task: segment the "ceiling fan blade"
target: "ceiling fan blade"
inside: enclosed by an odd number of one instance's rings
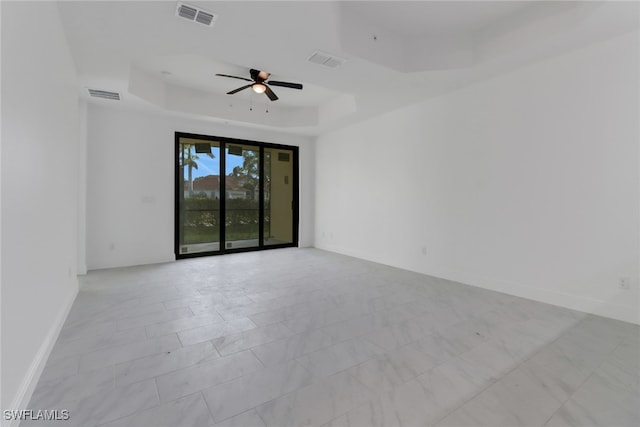
[[[302,89],[304,85],[297,83],[286,82],[278,81],[273,81],[271,80],[268,82],[270,85],[284,87],[295,89]]]
[[[265,93],[269,98],[272,101],[274,101],[278,99],[277,95],[268,87],[270,86],[265,85]]]
[[[235,76],[224,74],[216,74],[216,76],[220,76],[225,77],[238,79],[248,81],[252,81],[252,80],[247,78]]]
[[[254,84],[249,84],[226,93],[229,95],[231,95],[243,90],[244,90],[251,87]]]

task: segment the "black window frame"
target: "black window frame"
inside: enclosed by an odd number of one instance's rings
[[[197,257],[221,255],[233,253],[249,252],[294,247],[299,247],[299,147],[260,141],[191,133],[185,132],[175,132],[174,149],[174,250],[176,260]],[[219,250],[193,253],[180,253],[180,199],[181,195],[180,186],[180,179],[181,173],[179,159],[181,138],[199,139],[206,141],[218,142],[220,146],[220,192],[220,209],[221,221]],[[226,240],[224,223],[226,204],[226,179],[225,150],[228,145],[249,145],[259,149],[259,161],[259,234],[257,247],[241,248],[226,248]],[[275,149],[288,150],[292,152],[293,171],[292,242],[280,244],[264,245],[264,149]]]

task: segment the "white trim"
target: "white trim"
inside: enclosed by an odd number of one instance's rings
[[[125,261],[115,261],[101,262],[94,265],[89,265],[85,267],[90,271],[106,269],[138,266],[158,264],[171,263],[176,261],[175,254],[171,254],[163,257],[141,258],[132,258]]]
[[[527,299],[558,306],[582,312],[640,325],[640,313],[633,307],[584,296],[555,291],[498,279],[472,277],[468,275],[453,272],[449,274],[440,274],[436,276],[446,279],[469,285]]]
[[[82,264],[84,265],[79,265],[78,268],[77,274],[80,275],[86,275],[88,270],[87,269],[86,265]]]
[[[359,252],[333,245],[315,245],[316,248],[371,261],[386,265],[461,283],[506,294],[562,307],[640,325],[640,313],[637,308],[603,300],[545,289],[504,280],[482,277],[472,274],[444,268],[439,271],[426,272],[413,269],[407,266],[397,265],[384,261],[384,256],[366,255]]]
[[[79,291],[76,279],[76,285],[67,302],[56,318],[51,327],[36,356],[33,360],[14,398],[10,408],[14,410],[28,409],[27,407],[37,384],[43,371],[49,356],[59,335],[62,328]],[[21,420],[11,420],[6,422],[3,426],[10,427],[18,427]]]

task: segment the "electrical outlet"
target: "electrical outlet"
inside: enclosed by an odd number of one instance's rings
[[[422,255],[426,255],[427,254],[427,250],[426,246],[422,246],[421,251]]]
[[[629,277],[621,277],[619,280],[619,288],[623,290],[629,290],[631,286],[631,278]]]

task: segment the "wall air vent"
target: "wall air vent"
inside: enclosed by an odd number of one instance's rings
[[[195,149],[196,153],[202,154],[206,153],[207,154],[212,154],[211,146],[210,143],[195,143]]]
[[[235,146],[229,145],[227,148],[229,156],[230,155],[242,156],[243,154],[243,148],[240,146]]]
[[[290,158],[289,153],[279,152],[278,155],[278,161],[285,162],[289,162],[290,160]]]
[[[186,4],[187,3],[178,2],[176,10],[176,16],[186,19],[190,21],[199,23],[208,26],[212,27],[217,17],[218,16],[210,12],[204,10],[198,7]]]
[[[346,59],[338,57],[334,55],[325,52],[319,51],[315,51],[307,60],[312,63],[319,64],[331,68],[336,68],[340,66],[346,62]]]
[[[103,98],[105,99],[116,100],[120,101],[120,94],[116,92],[107,91],[103,90],[92,89],[88,89],[88,91],[91,97]]]

